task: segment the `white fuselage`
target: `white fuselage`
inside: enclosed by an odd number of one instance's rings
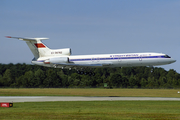
[[[172,63],[176,61],[176,60],[173,59],[165,54],[159,53],[126,53],[122,54],[106,54],[88,55],[72,55],[68,56],[69,60],[69,63],[82,65],[89,64],[100,64],[104,65],[101,67],[124,67],[141,66],[153,66],[164,65]],[[44,61],[50,58],[54,58],[52,57],[41,57],[36,61],[32,61],[33,64],[35,64],[49,67],[53,67],[54,64],[45,64]],[[73,66],[60,65],[56,66],[59,68],[61,67],[65,67],[69,68]],[[98,67],[96,66],[90,66],[93,67]],[[85,67],[84,65],[83,67]]]

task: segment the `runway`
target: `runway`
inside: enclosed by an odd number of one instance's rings
[[[172,98],[156,97],[84,97],[68,96],[0,96],[0,103],[5,102],[38,102],[55,101],[180,101],[180,98]]]

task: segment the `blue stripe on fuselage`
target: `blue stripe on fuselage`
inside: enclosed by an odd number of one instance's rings
[[[114,57],[100,58],[99,57],[93,58],[88,58],[74,59],[70,59],[68,60],[72,62],[75,61],[90,61],[97,60],[95,61],[102,60],[111,60],[124,59],[138,59],[151,58],[167,58],[164,56],[139,56],[137,57]]]

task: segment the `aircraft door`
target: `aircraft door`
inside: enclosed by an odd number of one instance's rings
[[[142,61],[142,55],[140,55],[139,60],[140,61]]]
[[[94,56],[91,60],[92,60],[93,63],[95,60]]]
[[[97,62],[101,61],[100,60],[99,56],[98,58],[97,56]]]
[[[119,63],[120,62],[122,61],[122,57],[120,55],[118,58]]]

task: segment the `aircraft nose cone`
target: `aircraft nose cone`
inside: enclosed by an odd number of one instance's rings
[[[172,63],[176,62],[176,60],[172,59],[171,61]]]

